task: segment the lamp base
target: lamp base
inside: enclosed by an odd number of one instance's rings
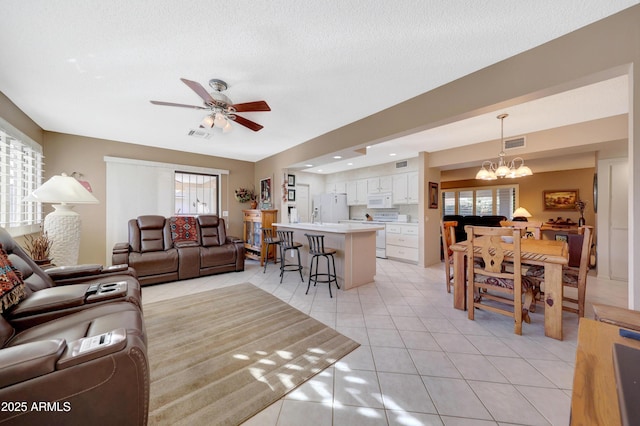
[[[54,205],[55,211],[46,216],[44,222],[44,229],[52,243],[50,251],[50,256],[54,264],[58,266],[66,266],[77,265],[79,254],[81,222],[80,215],[76,212],[72,210],[73,206],[64,204]]]

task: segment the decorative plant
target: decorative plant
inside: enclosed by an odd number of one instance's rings
[[[31,258],[37,261],[42,260],[48,260],[50,255],[50,250],[52,242],[48,237],[47,233],[41,231],[37,236],[29,235],[25,235],[25,242],[27,250],[30,254]]]
[[[252,201],[256,201],[257,198],[254,190],[253,189],[243,188],[242,187],[235,190],[235,197],[238,202],[243,203],[244,203]]]
[[[576,203],[576,208],[580,213],[582,216],[586,207],[587,202],[582,200],[578,200]]]

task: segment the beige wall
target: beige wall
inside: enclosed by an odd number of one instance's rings
[[[195,154],[92,138],[49,132],[44,133],[44,149],[47,178],[53,174],[79,172],[90,182],[95,196],[102,202],[97,205],[78,205],[74,209],[82,215],[82,231],[80,263],[103,263],[107,255],[105,251],[106,215],[106,164],[103,156],[109,156],[222,169],[229,170],[229,176],[223,175],[222,188],[221,211],[229,210],[227,221],[230,235],[242,237],[242,208],[248,208],[248,204],[239,204],[233,196],[235,188],[254,185],[254,163]]]

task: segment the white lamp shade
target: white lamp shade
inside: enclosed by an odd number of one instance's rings
[[[52,177],[38,188],[29,196],[24,199],[28,201],[36,201],[44,203],[63,204],[97,204],[99,202],[78,180],[63,173],[62,175],[56,175]]]
[[[528,218],[533,216],[526,210],[526,209],[522,207],[518,207],[513,213],[513,217],[526,217]]]

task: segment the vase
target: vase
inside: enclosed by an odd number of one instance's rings
[[[584,226],[586,222],[585,218],[582,216],[581,216],[578,221],[578,226],[581,227],[579,226]]]
[[[257,201],[253,200],[251,202],[250,200],[250,205],[251,209],[256,209],[257,207],[257,203],[258,205]]]

